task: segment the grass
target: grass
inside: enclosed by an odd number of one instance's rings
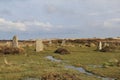
[[[101,80],[93,76],[89,76],[74,70],[70,69],[68,69],[64,68],[64,64],[55,62],[51,62],[50,60],[45,59],[45,56],[51,55],[58,59],[62,59],[66,64],[77,66],[82,66],[87,70],[96,74],[107,77],[112,77],[119,78],[120,80],[120,67],[114,66],[116,67],[100,68],[95,68],[87,66],[89,65],[101,65],[105,62],[106,62],[111,59],[115,58],[119,60],[120,60],[120,53],[118,52],[98,52],[94,51],[95,49],[95,47],[89,48],[82,48],[77,46],[75,47],[62,47],[68,49],[71,53],[72,54],[65,55],[61,55],[53,53],[58,47],[54,46],[50,47],[46,47],[44,51],[36,53],[34,47],[25,47],[25,54],[9,55],[0,55],[0,80],[19,80],[27,77],[38,78],[39,78],[44,75],[52,73],[57,73],[63,75],[61,74],[69,73],[77,75],[81,80]],[[7,59],[7,61],[12,65],[6,65],[4,62],[4,57],[8,58]]]
[[[87,71],[88,69],[89,71],[94,73],[95,74],[100,75],[105,77],[118,78],[118,80],[120,80],[120,67],[115,67],[101,68],[95,68],[87,67]]]
[[[81,66],[85,68],[87,70],[91,72],[101,76],[108,77],[116,78],[120,79],[120,72],[119,69],[120,71],[120,67],[115,66],[106,68],[99,68],[89,67],[89,65],[99,65],[97,66],[101,65],[101,66],[106,62],[107,62],[112,59],[118,59],[116,60],[120,61],[120,51],[114,52],[99,52],[95,51],[95,47],[89,48],[85,48],[75,47],[71,48],[69,47],[65,47],[72,53],[68,55],[55,55],[54,53],[54,56],[52,52],[51,56],[52,55],[59,59],[61,59],[67,62],[67,64],[68,64],[76,66]]]
[[[94,48],[82,48],[76,47],[78,48],[75,47],[75,48],[68,49],[70,48],[67,49],[70,50],[71,54],[65,55],[57,55],[52,53],[51,55],[56,56],[56,57],[64,60],[68,60],[70,64],[75,65],[75,64],[88,65],[92,64],[96,65],[100,65],[109,60],[109,59],[116,58],[119,60],[120,54],[120,53],[116,52],[116,53],[107,52],[103,53],[105,52],[99,52],[93,51],[96,49]]]

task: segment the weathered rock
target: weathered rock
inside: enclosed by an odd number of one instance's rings
[[[64,39],[61,44],[61,46],[65,46],[66,41]]]
[[[36,52],[38,52],[43,51],[44,47],[42,40],[36,40]]]
[[[98,46],[98,50],[102,50],[102,42],[100,41]]]
[[[63,54],[70,54],[70,52],[66,49],[62,48],[58,48],[54,53]]]
[[[19,37],[15,36],[14,35],[12,43],[12,47],[16,48],[20,47],[18,45],[18,38]]]
[[[103,45],[103,47],[106,47],[107,46],[108,48],[109,44],[105,42]]]
[[[52,41],[50,39],[49,44],[49,46],[52,46]]]
[[[100,51],[102,50],[102,42],[100,42],[102,41],[98,42],[97,49],[95,50]]]
[[[94,43],[90,43],[90,47],[95,47],[96,45]]]

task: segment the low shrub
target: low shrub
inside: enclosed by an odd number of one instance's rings
[[[3,46],[5,47],[0,47],[0,53],[5,54],[19,54],[24,52],[24,49],[22,48],[18,48]]]
[[[111,52],[119,50],[119,47],[115,46],[107,46],[105,47],[101,50],[99,51],[104,52]]]
[[[70,54],[70,52],[66,49],[62,48],[58,48],[54,53],[63,54]]]

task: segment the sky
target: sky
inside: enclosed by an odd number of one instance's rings
[[[20,38],[18,39],[29,39],[48,38],[86,38],[101,37],[99,38],[108,37],[120,37],[120,0],[0,0],[0,39],[10,39],[15,35],[16,35]]]

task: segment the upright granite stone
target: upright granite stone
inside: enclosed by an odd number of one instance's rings
[[[52,46],[52,41],[50,39],[49,44],[49,46]]]
[[[103,47],[108,47],[109,45],[109,43],[105,42],[103,45]]]
[[[42,40],[38,40],[40,39],[36,40],[36,52],[38,52],[43,51],[44,47]]]
[[[20,47],[18,45],[18,37],[17,36],[13,36],[12,45],[12,47],[16,48]]]
[[[65,46],[66,41],[64,39],[61,44],[61,46]]]
[[[102,50],[102,42],[100,41],[98,46],[98,50]]]

